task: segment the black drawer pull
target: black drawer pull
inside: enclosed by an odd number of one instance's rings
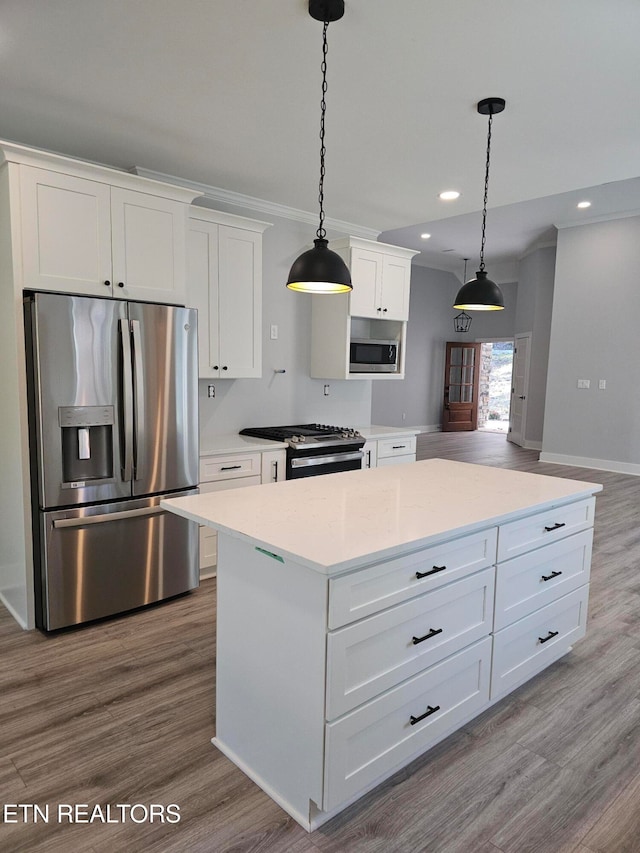
[[[443,629],[430,629],[429,633],[419,638],[414,636],[412,639],[413,644],[417,644],[422,642],[440,633],[442,633]]]
[[[414,725],[427,717],[440,710],[440,706],[433,707],[429,705],[425,713],[417,717],[410,715],[410,724]]]
[[[546,532],[550,532],[563,527],[566,526],[566,523],[557,523],[550,527],[546,526],[545,525],[544,529]]]
[[[441,571],[446,570],[446,565],[440,566],[435,566],[434,564],[433,569],[425,572],[416,571],[416,578],[419,579],[423,578]]]
[[[541,576],[541,580],[544,581],[548,581],[553,578],[561,575],[563,573],[560,571],[555,571],[555,570],[549,575],[545,576],[545,575]]]
[[[394,450],[399,449],[404,449],[408,446],[404,445],[400,445],[396,446],[392,446],[393,451]]]
[[[550,631],[548,635],[544,638],[539,637],[538,639],[541,644],[545,643],[546,642],[559,634],[559,632],[557,631]]]
[[[220,471],[224,471],[240,469],[242,468],[242,464],[235,464],[237,465],[225,466],[220,467]]]

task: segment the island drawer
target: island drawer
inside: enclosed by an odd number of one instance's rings
[[[480,711],[488,701],[491,648],[491,638],[485,638],[407,681],[335,722],[326,724],[326,757],[323,808],[327,810],[335,808],[381,777],[433,745]]]
[[[495,699],[509,692],[566,652],[572,643],[584,636],[586,628],[588,594],[589,586],[585,585],[530,615],[494,634],[494,646],[491,685],[491,698]]]
[[[595,506],[594,497],[568,504],[501,525],[498,534],[498,562],[510,559],[559,539],[593,526]]]
[[[326,719],[332,720],[470,644],[490,634],[492,629],[494,593],[494,568],[489,568],[329,634],[327,640],[327,684]]]
[[[329,585],[329,629],[335,629],[436,588],[494,564],[496,553],[497,528],[490,528],[480,532],[445,542],[405,556],[331,579]]]
[[[386,439],[378,439],[377,448],[377,455],[378,459],[396,456],[416,455],[416,436],[405,436]]]
[[[231,454],[227,456],[221,456],[205,457],[200,459],[199,474],[201,483],[211,481],[223,480],[255,476],[261,478],[261,453],[244,454]]]
[[[585,584],[589,582],[593,534],[593,530],[589,529],[498,565],[496,577],[495,630],[499,630]]]

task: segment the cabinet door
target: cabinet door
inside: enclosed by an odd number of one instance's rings
[[[111,190],[112,244],[114,295],[145,301],[186,304],[186,245],[187,207],[184,203],[114,186]]]
[[[408,321],[409,309],[410,275],[410,261],[392,256],[384,256],[382,270],[382,295],[381,300],[382,314],[378,313],[383,319]]]
[[[353,285],[353,289],[349,295],[350,303],[350,312],[351,316],[357,316],[378,318],[382,316],[381,293],[381,287],[383,271],[383,254],[358,248],[352,248],[351,253],[351,262],[350,269]]]
[[[218,229],[218,251],[219,339],[220,376],[224,378],[261,377],[261,317],[262,313],[261,280],[261,234],[243,229],[220,225]]]
[[[377,449],[378,443],[374,440],[365,441],[363,448],[363,453],[362,468],[373,468],[377,467]]]
[[[20,166],[23,287],[106,297],[112,293],[110,199],[110,187],[106,184],[26,166]]]
[[[286,476],[286,450],[282,449],[283,450],[266,451],[262,453],[261,466],[261,482],[264,483],[278,482],[284,480]]]
[[[199,376],[205,378],[214,378],[220,376],[218,348],[218,225],[191,218],[187,238],[187,306],[198,309],[198,354]]]

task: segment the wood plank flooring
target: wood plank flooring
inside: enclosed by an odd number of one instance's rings
[[[21,631],[0,606],[0,803],[50,804],[51,822],[0,823],[1,853],[297,853],[640,853],[640,477],[539,463],[537,453],[512,446],[500,433],[427,434],[419,437],[418,458],[440,457],[603,483],[597,503],[588,634],[568,655],[315,832],[307,834],[209,742],[214,730],[215,668],[215,580],[205,581],[195,593],[153,608],[53,636]],[[179,804],[180,823],[55,823],[57,804],[90,804]]]

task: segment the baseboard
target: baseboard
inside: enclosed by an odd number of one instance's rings
[[[614,460],[610,460],[568,455],[545,452],[541,452],[539,461],[548,463],[601,470],[638,476],[640,476],[640,464],[628,463],[621,462]]]
[[[30,627],[24,618],[23,614],[11,602],[9,595],[13,591],[19,600],[19,603],[26,607],[24,600],[24,591],[20,589],[18,590],[10,590],[0,591],[0,601],[20,626],[25,630],[30,630]]]
[[[525,440],[522,445],[524,449],[528,449],[542,451],[542,441],[531,441]]]
[[[423,425],[413,426],[410,428],[416,430],[420,433],[427,433],[442,432],[442,424],[433,424],[431,425]]]

